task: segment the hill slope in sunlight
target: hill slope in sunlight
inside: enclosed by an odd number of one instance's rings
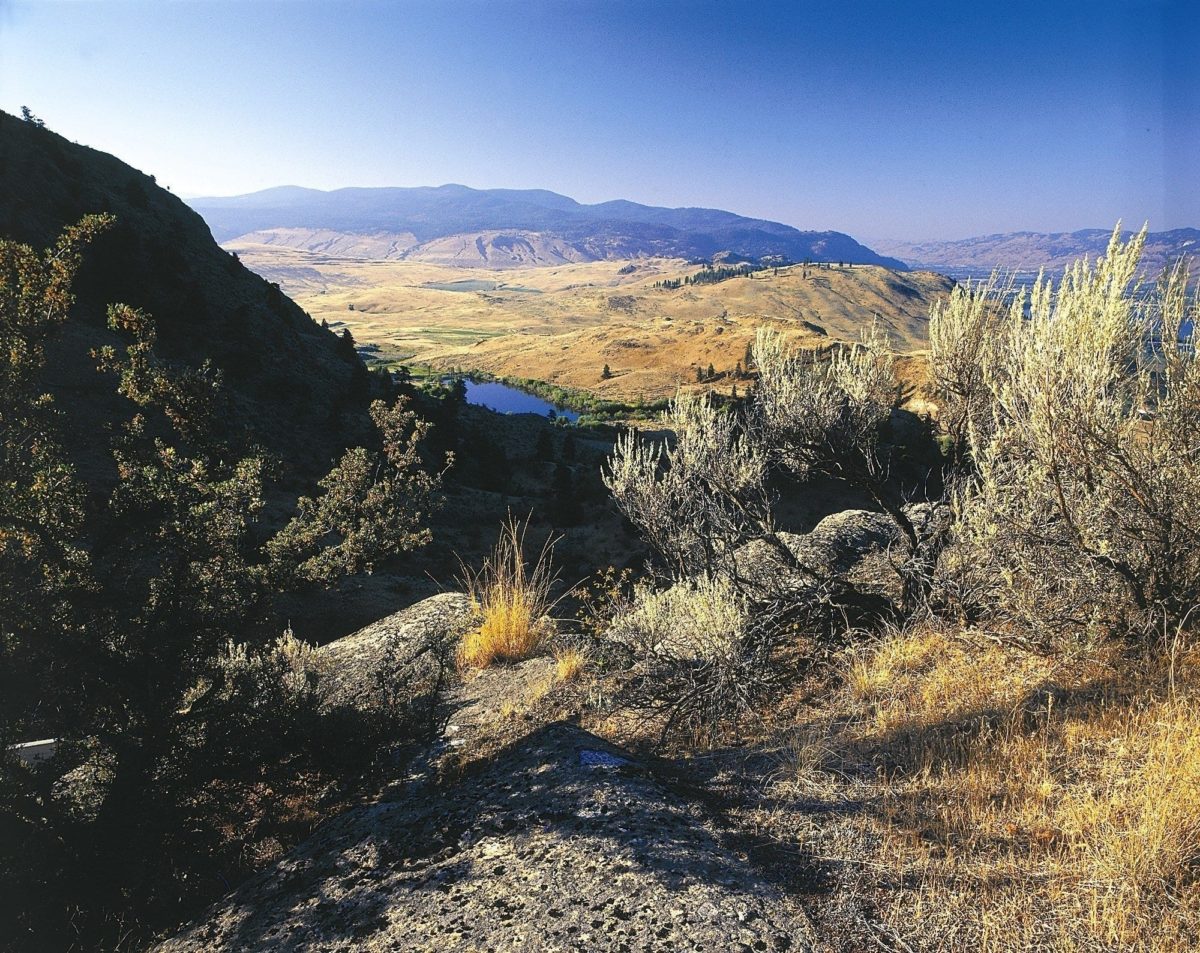
[[[711,363],[718,374],[735,371],[759,324],[776,323],[809,347],[855,339],[877,314],[903,352],[924,349],[930,302],[949,293],[951,280],[927,272],[897,272],[874,266],[834,267],[789,266],[722,281],[671,288],[654,287],[698,273],[697,267],[679,259],[570,263],[555,266],[470,271],[410,261],[364,261],[235,242],[229,244],[250,266],[276,281],[318,319],[351,329],[358,343],[378,346],[380,358],[433,364],[542,380],[621,400],[652,399],[668,396]],[[730,375],[721,385],[728,391],[736,381]],[[611,378],[600,377],[604,364],[610,365]]]

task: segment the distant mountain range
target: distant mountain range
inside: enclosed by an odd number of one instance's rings
[[[1073,261],[1084,255],[1094,258],[1104,254],[1112,229],[1085,229],[1080,231],[1056,233],[1018,232],[990,235],[953,241],[904,242],[879,240],[873,243],[879,250],[902,260],[911,267],[944,272],[973,272],[982,274],[998,268],[1008,271],[1035,271],[1043,267],[1049,272],[1059,272]],[[1193,256],[1191,272],[1200,271],[1200,228],[1182,228],[1148,234],[1143,259],[1143,271],[1155,275],[1182,256]],[[1126,231],[1123,237],[1128,238],[1133,233]]]
[[[338,256],[415,260],[466,266],[506,267],[657,256],[708,260],[723,254],[757,260],[776,255],[792,261],[840,261],[906,270],[901,261],[881,255],[837,231],[802,231],[781,223],[743,217],[727,211],[695,208],[657,208],[623,200],[587,205],[548,190],[478,190],[459,185],[415,188],[347,188],[328,192],[289,186],[234,197],[190,199],[188,203],[206,219],[217,241],[274,244]]]

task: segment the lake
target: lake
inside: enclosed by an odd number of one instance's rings
[[[961,283],[969,281],[973,284],[987,281],[992,274],[992,270],[988,270],[976,268],[945,268],[939,272]],[[1001,283],[1011,277],[1016,287],[1031,287],[1038,277],[1039,272],[1035,270],[1013,270],[1006,272],[1001,272]],[[1056,284],[1060,273],[1047,271],[1046,276]]]
[[[500,413],[513,414],[533,414],[547,418],[553,410],[555,416],[564,418],[572,422],[578,420],[579,414],[567,408],[555,405],[538,396],[498,382],[484,381],[475,381],[468,378],[465,381],[467,403]]]

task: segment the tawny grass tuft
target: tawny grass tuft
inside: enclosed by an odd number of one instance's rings
[[[548,615],[555,603],[550,593],[558,578],[551,559],[555,539],[547,539],[531,567],[527,566],[524,553],[528,522],[520,523],[511,517],[502,527],[499,539],[492,553],[477,572],[464,567],[463,582],[480,621],[465,636],[458,652],[459,664],[465,668],[484,668],[498,662],[513,662],[525,659],[536,653],[552,633],[553,625]]]
[[[555,680],[559,682],[570,682],[579,678],[582,674],[587,663],[587,659],[584,652],[576,648],[568,648],[555,653],[556,666],[555,671]]]

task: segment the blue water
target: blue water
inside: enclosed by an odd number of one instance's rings
[[[939,272],[961,283],[969,280],[974,284],[988,281],[993,271],[973,268],[948,268]],[[1030,287],[1038,277],[1039,272],[1035,270],[1016,270],[1009,272],[1001,272],[1000,278],[1001,284],[1011,277],[1016,287]],[[1056,283],[1059,277],[1058,273],[1047,271],[1046,276]]]
[[[483,407],[499,413],[516,414],[534,414],[545,417],[549,417],[552,410],[556,416],[574,422],[579,418],[579,414],[566,408],[555,405],[539,397],[498,382],[479,382],[467,378],[465,382],[467,403]]]

